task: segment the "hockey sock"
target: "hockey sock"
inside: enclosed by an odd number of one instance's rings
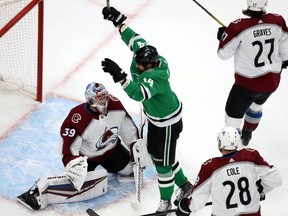
[[[171,199],[172,196],[174,191],[174,177],[172,169],[172,166],[162,166],[156,165],[156,170],[158,174],[158,184],[160,192],[160,196],[162,200],[167,200]]]

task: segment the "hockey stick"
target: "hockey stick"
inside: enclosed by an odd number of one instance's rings
[[[213,15],[199,3],[195,0],[191,0],[193,1],[199,6],[209,15],[217,22],[223,27],[225,27],[225,25]]]
[[[170,209],[172,210],[168,210],[163,212],[157,212],[143,215],[140,216],[159,216],[163,215],[162,216],[167,214],[170,213],[176,212],[176,209]],[[90,216],[101,216],[95,212],[95,211],[90,208],[86,210],[87,214]],[[208,202],[204,205],[207,206],[213,205],[212,204],[212,202]]]
[[[143,170],[140,165],[140,158],[138,158],[135,167],[136,165],[136,171],[134,172],[135,178],[135,195],[130,202],[131,206],[134,210],[139,211],[141,207],[141,193],[143,181]],[[143,130],[145,123],[145,119],[143,123],[142,110],[142,106],[140,103],[140,110],[139,125],[138,129],[140,137],[141,138],[143,138]]]
[[[108,9],[110,9],[110,0],[106,0],[106,4]]]
[[[89,207],[86,211],[89,216],[101,216],[95,212],[95,211],[90,208]]]
[[[141,167],[140,164],[139,158],[135,166],[136,166],[136,170],[135,175],[136,173],[135,180],[135,188],[136,190],[135,195],[130,202],[132,208],[137,211],[140,210],[141,206],[141,199],[142,181],[143,181],[142,176],[143,175],[142,172],[143,172]]]
[[[168,210],[163,212],[157,212],[143,215],[140,216],[162,216],[167,215],[167,214],[176,212],[177,209],[170,209],[172,210]],[[212,204],[212,202],[208,202],[204,205],[207,206],[213,205]]]

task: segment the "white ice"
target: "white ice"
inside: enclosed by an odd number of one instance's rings
[[[157,47],[160,54],[166,57],[170,66],[171,74],[171,85],[184,104],[184,130],[180,137],[177,152],[178,158],[189,179],[194,182],[197,174],[202,163],[211,157],[219,156],[216,140],[217,133],[224,124],[224,108],[227,96],[234,80],[233,75],[233,59],[225,61],[220,60],[216,53],[218,42],[216,38],[217,30],[220,25],[191,0],[124,0],[120,1],[112,0],[110,4],[128,16],[127,24],[147,39],[149,43]],[[117,31],[110,22],[103,20],[101,12],[106,3],[104,0],[45,0],[44,100],[54,95],[82,102],[84,98],[83,91],[87,84],[92,81],[102,82],[110,92],[120,98],[128,110],[133,113],[137,113],[139,109],[138,104],[130,99],[122,90],[120,85],[114,83],[110,76],[102,72],[100,60],[108,57],[116,61],[122,68],[128,72],[132,56],[130,51],[121,40]],[[266,103],[264,107],[262,120],[249,146],[258,150],[269,163],[275,165],[281,173],[283,178],[283,185],[267,195],[265,201],[261,203],[263,216],[278,216],[288,215],[288,166],[287,149],[288,131],[285,125],[288,118],[288,74],[288,70],[284,70],[279,88]],[[0,152],[2,142],[32,113],[41,105],[18,90],[5,87],[1,83],[0,88],[1,105],[0,110]],[[243,16],[241,12],[246,6],[246,0],[237,1],[217,0],[213,1],[199,0],[201,4],[222,22],[226,25],[230,22]],[[19,215],[24,216],[37,215],[44,216],[69,215],[64,213],[58,213],[52,208],[35,212],[30,211],[15,201],[0,196],[0,215],[10,216]],[[143,205],[140,214],[154,212],[158,204],[159,194],[156,181],[143,189]],[[130,208],[129,198],[99,209],[95,209],[101,216],[124,215],[139,215]],[[288,21],[288,1],[278,0],[269,0],[268,12],[279,13]],[[206,207],[191,215],[210,215],[211,207]],[[0,178],[5,174],[0,169]],[[75,215],[84,216],[85,212]]]

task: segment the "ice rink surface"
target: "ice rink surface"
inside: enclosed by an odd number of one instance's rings
[[[137,116],[140,106],[128,97],[121,88],[119,84],[115,84],[109,75],[104,73],[101,68],[101,60],[107,57],[117,62],[121,68],[128,72],[132,55],[130,51],[122,41],[118,32],[110,22],[103,20],[101,12],[107,2],[98,0],[45,0],[44,65],[44,102],[39,104],[16,88],[10,88],[0,82],[0,96],[1,100],[0,113],[0,215],[10,216],[15,215],[28,216],[32,215],[49,216],[67,215],[84,216],[86,207],[91,207],[102,216],[130,216],[153,212],[156,210],[159,200],[159,194],[156,180],[153,181],[153,173],[144,184],[141,212],[136,212],[130,208],[130,199],[133,194],[133,186],[129,194],[115,200],[110,197],[72,204],[62,204],[50,206],[41,211],[33,212],[16,202],[15,197],[30,188],[38,176],[62,173],[60,161],[47,165],[49,160],[61,158],[57,149],[57,130],[61,123],[61,118],[65,117],[70,107],[84,100],[84,89],[89,82],[94,81],[103,83],[109,92],[121,99],[128,111]],[[190,181],[194,183],[201,164],[209,158],[219,156],[216,140],[217,133],[224,124],[224,108],[227,97],[234,80],[233,71],[233,59],[222,61],[217,56],[218,41],[216,37],[219,24],[191,0],[111,0],[110,4],[125,14],[128,18],[126,23],[145,38],[149,43],[157,47],[159,53],[167,59],[171,72],[171,85],[184,104],[184,129],[180,137],[177,152],[177,156]],[[269,163],[275,165],[283,176],[283,185],[267,195],[265,201],[261,203],[263,216],[277,216],[288,215],[287,203],[288,179],[288,165],[287,150],[288,130],[286,125],[288,118],[288,70],[284,70],[279,88],[266,103],[263,110],[263,117],[257,130],[253,134],[253,138],[249,147],[256,148]],[[227,25],[232,21],[243,16],[241,12],[246,6],[246,0],[231,1],[223,0],[200,0],[201,4],[223,23]],[[268,12],[280,13],[288,23],[288,1],[278,0],[270,0],[268,4]],[[37,158],[35,154],[40,154],[41,145],[48,147],[47,157]],[[207,207],[190,215],[210,215],[211,207]],[[115,195],[122,186],[114,186]],[[20,163],[24,160],[32,163]],[[37,165],[39,169],[31,169]],[[105,202],[101,206],[98,202]]]

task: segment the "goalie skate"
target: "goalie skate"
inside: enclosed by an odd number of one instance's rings
[[[135,182],[134,174],[132,173],[129,175],[125,175],[118,173],[117,178],[118,182],[122,183],[129,182]]]
[[[38,188],[37,188],[33,190],[31,189],[21,195],[17,197],[17,200],[22,204],[28,208],[32,210],[38,210],[40,209],[40,205],[39,205],[37,200],[37,196],[39,196],[39,193]]]

